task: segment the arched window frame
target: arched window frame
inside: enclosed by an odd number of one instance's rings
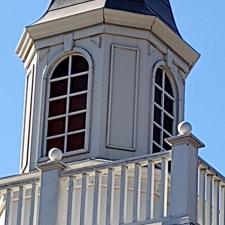
[[[42,89],[43,95],[42,93],[43,98],[42,101],[44,102],[43,109],[43,117],[42,124],[44,124],[42,134],[41,132],[40,137],[42,140],[42,147],[39,156],[40,161],[47,159],[47,138],[48,120],[49,102],[50,84],[50,80],[55,69],[60,63],[61,62],[68,57],[76,56],[80,56],[82,57],[87,61],[88,65],[87,75],[88,75],[87,99],[86,110],[86,118],[85,137],[85,141],[84,148],[82,149],[77,150],[68,152],[65,152],[65,148],[61,151],[63,151],[63,155],[64,157],[68,156],[75,155],[82,153],[85,153],[89,151],[89,142],[90,122],[91,100],[92,85],[93,67],[92,59],[88,52],[83,49],[79,48],[74,48],[73,51],[65,53],[66,54],[61,54],[55,57],[47,67],[43,73],[43,85]],[[67,135],[66,131],[64,135]],[[70,76],[69,74],[68,77]]]
[[[155,145],[161,150],[157,152],[162,152],[168,150],[169,146],[165,143],[164,138],[164,133],[169,137],[175,135],[176,135],[177,131],[176,130],[176,126],[178,122],[179,115],[179,105],[178,98],[179,100],[178,94],[179,96],[178,87],[175,78],[174,73],[167,67],[165,62],[164,61],[160,61],[154,66],[152,84],[152,102],[151,125],[151,137],[150,152],[153,153],[158,153],[154,151],[154,145]],[[163,124],[163,118],[161,118],[161,125],[160,125],[156,123],[154,118],[155,108],[156,106],[160,106],[155,102],[155,87],[159,85],[156,84],[156,74],[158,69],[162,69],[163,71],[166,75],[171,85],[173,93],[173,122],[172,133],[170,133],[166,130],[164,129]],[[157,125],[160,130],[160,144],[157,144],[154,140],[154,124],[156,127]],[[165,114],[168,114],[165,109],[164,106],[164,96],[165,92],[164,88],[165,87],[161,88],[162,94],[162,105],[159,107],[162,113],[161,116]]]

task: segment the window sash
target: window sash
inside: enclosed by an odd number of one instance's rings
[[[152,143],[151,148],[152,146],[152,153],[153,151],[153,145],[157,146],[161,151],[161,152],[167,150],[163,148],[165,144],[163,138],[164,134],[170,137],[174,135],[175,133],[176,116],[176,112],[175,91],[171,83],[173,94],[173,96],[165,90],[165,77],[168,76],[165,70],[161,68],[156,69],[161,69],[162,71],[162,75],[161,73],[162,79],[162,86],[156,83],[156,76],[158,76],[161,74],[157,74],[157,70],[154,78],[153,89],[153,106],[152,125]],[[165,108],[165,96],[169,98],[172,101],[173,105],[173,114],[169,113]],[[166,130],[164,125],[165,115],[172,120],[173,120],[172,128],[172,132],[170,132]],[[154,138],[154,126],[155,126],[160,129],[160,144],[155,141]],[[157,88],[161,93],[161,105],[158,104],[155,100],[155,92]],[[160,122],[161,124],[155,121],[154,114],[155,114],[156,106],[160,112],[160,118],[161,118]]]
[[[91,84],[91,69],[90,64],[87,71],[81,72],[75,74],[71,74],[72,66],[72,58],[75,54],[66,57],[69,57],[69,72],[68,76],[65,76],[57,78],[51,79],[51,76],[48,82],[46,112],[45,126],[44,141],[44,149],[42,157],[43,157],[47,156],[47,152],[49,151],[47,148],[47,141],[50,140],[57,138],[64,137],[64,149],[61,149],[64,155],[78,154],[82,152],[86,152],[87,151],[88,141],[88,133],[89,127],[88,123],[90,115],[89,116],[90,98],[90,93],[89,95]],[[84,148],[68,152],[67,151],[67,140],[69,135],[79,134],[80,133],[84,133],[84,140],[85,138]],[[65,117],[65,132],[61,134],[57,135],[48,136],[47,132],[48,128],[48,122],[57,119]],[[68,83],[67,88],[67,94],[65,95],[55,97],[51,98],[50,95],[50,88],[52,83],[58,81],[67,79]],[[69,117],[74,115],[83,114],[81,113],[86,113],[85,120],[85,125],[84,129],[80,129],[75,131],[68,131],[69,123],[68,125],[69,119]],[[55,116],[49,117],[49,103],[61,99],[66,99],[66,113]],[[79,77],[80,76],[87,76],[87,89],[79,92],[71,93],[70,92],[71,79],[75,77]],[[72,112],[69,112],[70,108],[70,98],[75,96],[84,95],[82,94],[86,94],[86,105],[85,109]],[[60,63],[58,63],[51,73],[53,73],[56,68],[59,64]]]

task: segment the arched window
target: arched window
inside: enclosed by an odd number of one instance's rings
[[[89,79],[89,66],[87,60],[83,57],[79,55],[70,55],[59,62],[54,69],[50,78],[49,83],[48,93],[47,116],[45,156],[47,156],[49,150],[56,147],[63,151],[63,153],[68,153],[70,152],[77,153],[85,151],[85,147],[87,134],[86,128],[87,128],[88,93]]]
[[[152,153],[156,153],[168,150],[171,148],[165,141],[165,138],[172,137],[175,133],[175,110],[175,92],[167,73],[163,68],[158,68],[155,75],[154,86],[154,104],[153,127],[153,136]]]

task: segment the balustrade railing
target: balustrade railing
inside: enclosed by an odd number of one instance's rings
[[[39,183],[39,173],[39,172],[21,175],[0,179],[0,225],[37,225],[38,209],[39,199],[38,201]]]
[[[101,225],[134,224],[146,224],[154,221],[158,221],[162,218],[167,216],[168,212],[169,178],[171,152],[167,152],[156,155],[117,161],[79,169],[71,170],[61,173],[61,178],[65,186],[67,182],[67,188],[64,188],[66,198],[62,198],[59,204],[67,209],[63,213],[67,218],[60,217],[59,224],[65,224],[65,219],[67,225]],[[61,212],[62,208],[60,207]]]
[[[166,152],[158,154],[111,162],[74,169],[68,169],[60,173],[60,181],[57,224],[76,225],[90,225],[145,224],[155,222],[167,217],[169,204],[168,200],[170,185],[170,170],[171,152]],[[38,225],[40,185],[40,172],[31,173],[0,179],[0,225]]]
[[[199,158],[199,174],[198,197],[198,221],[200,225],[225,225],[225,177],[223,176],[206,162],[203,159]]]

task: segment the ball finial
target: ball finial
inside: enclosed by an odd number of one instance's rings
[[[190,123],[183,121],[184,122],[180,122],[178,125],[178,131],[180,135],[191,134],[192,130],[192,127]]]
[[[51,161],[60,161],[61,160],[63,155],[61,150],[57,148],[53,148],[49,151],[48,156]]]

